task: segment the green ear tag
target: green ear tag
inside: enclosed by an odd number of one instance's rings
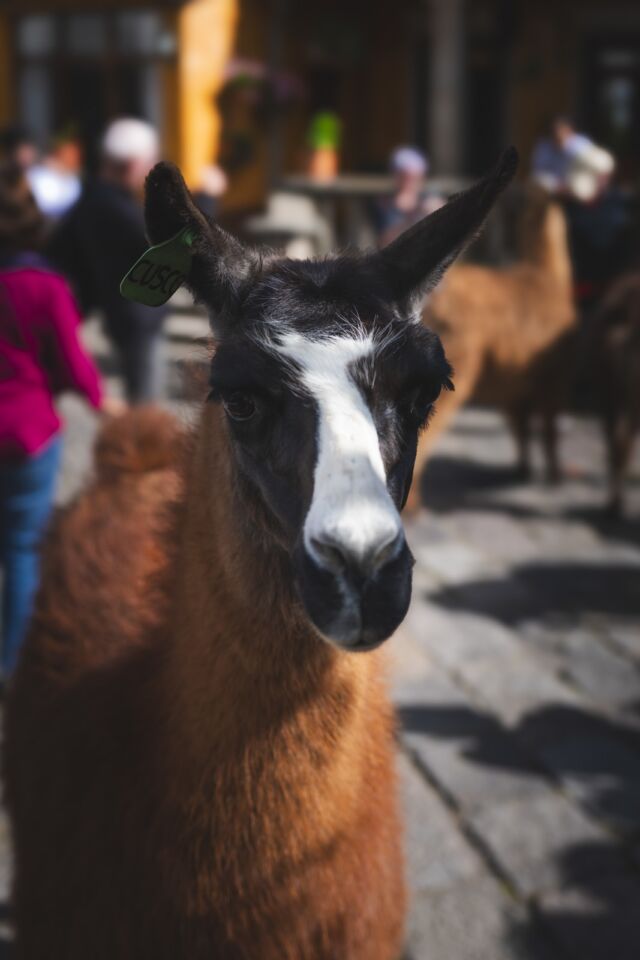
[[[189,275],[192,255],[191,248],[196,232],[187,227],[165,242],[149,248],[127,273],[120,285],[120,292],[127,299],[150,306],[159,306],[167,302]]]

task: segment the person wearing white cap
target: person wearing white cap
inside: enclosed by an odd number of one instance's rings
[[[537,141],[532,155],[531,170],[533,179],[551,193],[584,202],[592,202],[607,187],[615,167],[615,160],[609,152],[596,144],[585,135],[577,132],[572,121],[565,116],[556,116],[550,126],[550,136]]]
[[[399,146],[392,153],[390,159],[390,170],[394,177],[395,182],[393,194],[383,199],[374,209],[374,218],[380,246],[384,246],[415,222],[442,205],[443,201],[441,197],[426,190],[426,180],[429,169],[429,161],[424,153],[412,146]]]
[[[562,203],[567,220],[577,303],[582,312],[592,309],[619,271],[625,256],[632,217],[627,199],[612,181],[616,165],[614,156],[585,135],[576,131],[574,123],[565,116],[556,116],[551,123],[548,138],[538,141],[533,152],[531,166],[532,178]]]
[[[155,129],[144,121],[134,118],[119,118],[108,126],[101,140],[101,157],[99,175],[86,183],[80,198],[54,232],[49,254],[71,280],[84,310],[99,309],[103,316],[105,330],[113,345],[121,364],[128,402],[135,404],[157,400],[162,392],[164,367],[161,355],[164,310],[134,303],[121,297],[119,287],[122,278],[147,247],[141,201],[145,177],[159,157],[159,141]]]
[[[159,144],[157,132],[150,124],[135,118],[121,118],[111,123],[104,133],[101,144],[103,161],[102,165],[103,175],[125,187],[133,193],[141,192],[148,173],[159,157]]]

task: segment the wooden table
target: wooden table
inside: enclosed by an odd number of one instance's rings
[[[371,200],[392,194],[396,178],[389,175],[342,173],[331,179],[321,180],[302,174],[287,175],[278,182],[277,189],[305,195],[314,199],[331,226],[334,244],[361,247],[374,246],[375,240],[373,228],[366,206]],[[469,186],[472,181],[461,177],[433,177],[427,181],[427,191],[447,197]],[[339,217],[342,208],[345,216]]]

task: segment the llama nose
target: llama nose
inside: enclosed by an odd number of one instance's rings
[[[382,568],[399,554],[404,543],[404,532],[400,530],[394,532],[388,537],[358,549],[328,533],[311,537],[310,544],[317,560],[324,568],[336,573],[350,575],[358,579],[369,579],[375,576]]]

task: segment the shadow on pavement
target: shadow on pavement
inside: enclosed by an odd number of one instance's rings
[[[603,613],[617,616],[640,615],[640,567],[636,564],[567,563],[530,563],[515,567],[507,576],[496,579],[468,581],[460,585],[448,586],[428,596],[429,601],[450,609],[481,614],[511,625],[549,615],[558,615],[570,621],[591,613]]]
[[[509,502],[491,495],[510,489],[522,488],[531,482],[535,488],[541,485],[542,479],[524,480],[515,466],[497,465],[448,456],[435,456],[428,461],[420,479],[421,502],[425,508],[437,514],[468,510],[479,510],[506,514],[516,518],[553,518],[552,514],[521,502]],[[580,476],[580,484],[597,490],[600,503],[576,508],[561,509],[556,516],[562,520],[578,521],[587,524],[606,540],[627,542],[640,547],[640,516],[625,514],[618,518],[612,518],[606,508],[606,491],[603,478],[594,475]],[[638,484],[632,477],[628,482],[629,490]]]
[[[419,481],[422,502],[428,509],[437,513],[472,508],[511,510],[513,505],[493,503],[484,499],[481,495],[513,486],[523,482],[515,466],[500,466],[493,464],[485,464],[466,459],[443,456],[435,456],[428,461]],[[525,515],[537,512],[518,505],[515,509]]]
[[[590,711],[555,703],[528,713],[512,731],[484,712],[461,706],[412,704],[400,709],[401,722],[408,732],[432,738],[460,741],[460,755],[473,763],[532,777],[532,783],[547,775],[562,786],[563,792],[592,816],[612,826],[618,836],[628,836],[626,844],[607,839],[569,844],[555,856],[559,880],[553,887],[536,894],[529,905],[528,920],[510,924],[510,956],[517,960],[636,960],[640,954],[640,876],[632,852],[640,831],[640,733]],[[425,754],[428,765],[428,745]]]
[[[535,778],[549,777],[558,783],[591,814],[613,826],[620,833],[632,835],[640,834],[640,731],[585,709],[563,704],[552,704],[527,713],[516,726],[508,730],[490,715],[470,707],[416,704],[402,707],[399,712],[402,725],[408,732],[424,734],[428,737],[461,741],[460,755],[476,764],[515,772]]]
[[[603,539],[624,541],[636,546],[640,546],[640,516],[622,516],[618,518],[611,518],[604,509],[588,508],[573,509],[566,512],[565,516],[570,519],[582,521],[592,527]]]
[[[464,745],[461,755],[475,763],[501,769],[506,769],[538,778],[544,774],[517,746],[511,734],[496,720],[488,714],[464,706],[450,705],[425,706],[416,704],[399,707],[399,715],[402,725],[408,732],[424,734],[442,739],[463,741]]]
[[[640,953],[640,883],[631,873],[624,870],[613,873],[585,872],[585,865],[593,862],[595,857],[601,857],[603,852],[600,845],[582,843],[569,848],[559,859],[562,882],[559,890],[541,898],[534,906],[534,918],[561,949],[561,956],[575,960],[637,960]],[[522,944],[524,949],[516,955],[526,960],[549,960],[548,948],[530,936],[531,924],[523,923],[512,927],[513,940]],[[609,849],[612,855],[617,854],[617,848],[612,844]]]

